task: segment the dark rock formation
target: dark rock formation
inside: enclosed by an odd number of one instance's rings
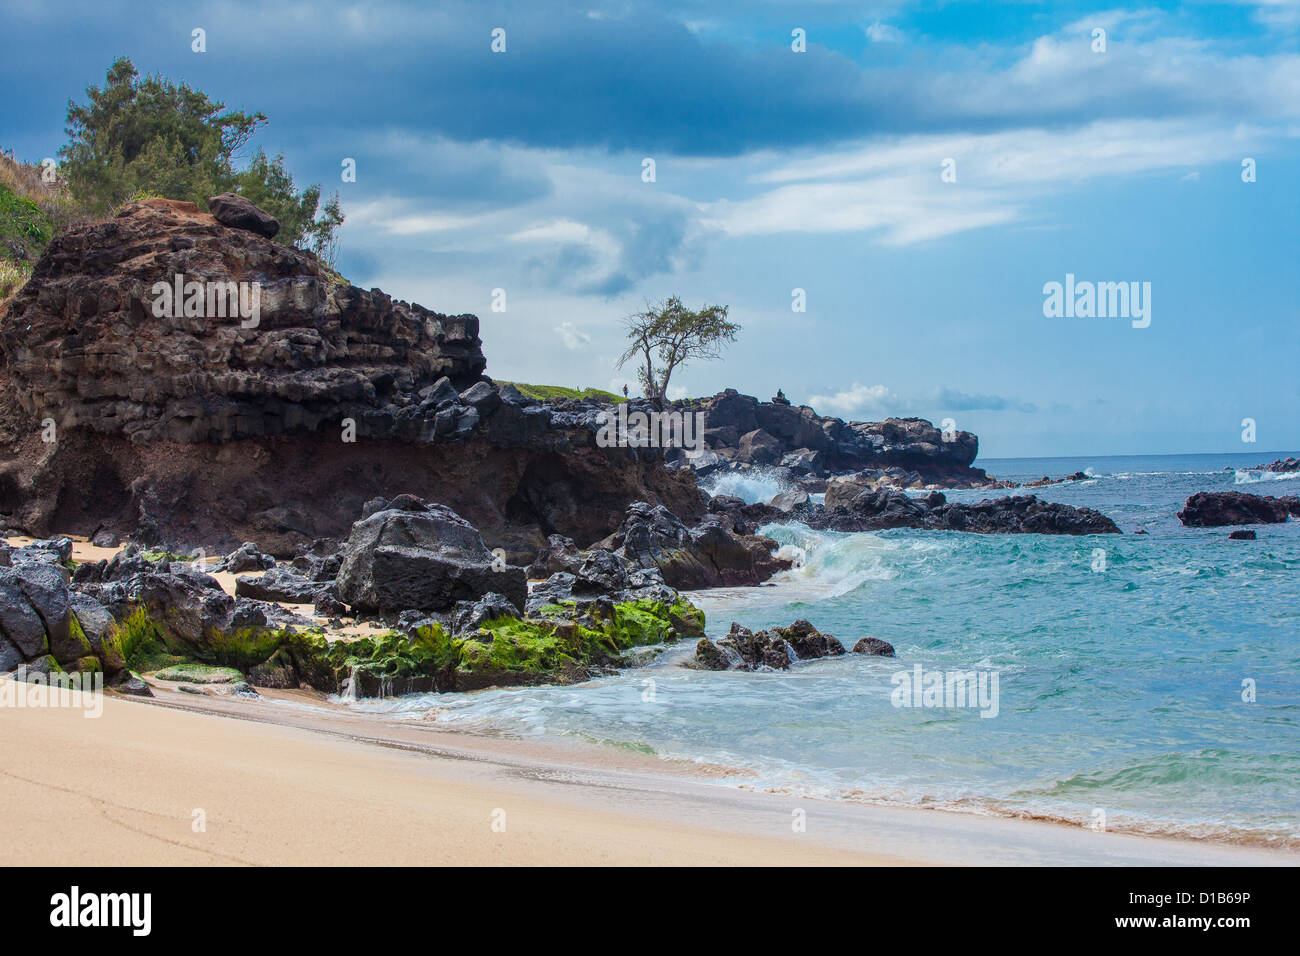
[[[1259,470],[1274,473],[1294,473],[1300,471],[1300,458],[1293,457],[1289,457],[1284,459],[1277,459],[1270,463],[1258,465],[1252,470]]]
[[[778,493],[769,503],[773,508],[786,513],[794,512],[798,509],[807,507],[810,503],[809,494],[805,491],[794,489]]]
[[[253,542],[244,542],[240,547],[230,554],[218,565],[217,570],[226,571],[232,573],[242,573],[253,571],[267,570],[275,567],[275,557],[262,553]]]
[[[819,474],[892,466],[917,470],[931,476],[968,476],[978,452],[978,438],[969,432],[955,432],[946,437],[929,422],[918,418],[891,419],[881,422],[846,422],[837,418],[820,416],[809,406],[793,407],[787,402],[763,402],[730,389],[700,402],[681,406],[683,410],[704,412],[705,438],[708,449],[727,460],[751,464],[784,464],[786,460]],[[975,469],[984,480],[988,476]]]
[[[694,657],[687,665],[697,669],[718,671],[729,669],[732,665],[731,661],[727,654],[707,638],[701,638],[697,644]]]
[[[524,562],[554,533],[588,544],[616,530],[630,502],[660,502],[690,521],[704,510],[691,473],[665,468],[661,450],[599,447],[596,438],[603,406],[594,402],[539,403],[485,380],[477,317],[443,315],[342,283],[312,256],[228,226],[188,203],[152,200],[128,205],[114,219],[75,226],[54,239],[0,322],[0,523],[39,536],[58,531],[111,534],[166,548],[229,550],[248,540],[275,556],[293,556],[316,538],[343,538],[365,500],[411,492],[447,505],[474,522],[492,544]],[[155,284],[173,281],[178,274],[212,292],[222,282],[257,283],[259,308],[254,328],[236,317],[154,313]],[[45,420],[54,423],[57,441],[46,442]]]
[[[612,552],[635,567],[659,570],[666,585],[684,590],[757,584],[790,567],[790,562],[774,557],[777,542],[764,536],[737,533],[719,516],[709,514],[694,528],[688,528],[684,522],[666,508],[639,502],[629,508],[624,522],[614,534],[597,546]]]
[[[249,200],[237,194],[227,192],[209,198],[208,203],[209,210],[217,221],[229,227],[249,231],[271,240],[279,232],[280,224],[278,220],[262,210]]]
[[[575,572],[581,564],[583,557],[572,538],[561,535],[550,535],[547,540],[547,544],[540,549],[528,570],[528,579],[545,579],[558,572]]]
[[[134,441],[219,442],[341,425],[348,416],[361,424],[365,413],[402,398],[412,401],[420,389],[444,376],[468,388],[485,368],[475,316],[445,316],[335,281],[314,257],[223,224],[186,203],[152,200],[127,206],[113,219],[70,228],[52,241],[0,327],[0,347],[18,402],[34,416],[53,418],[57,426],[127,436]],[[206,294],[235,279],[258,289],[257,325],[249,328],[223,299],[222,317]],[[202,300],[159,311],[156,283],[172,290],[176,276],[201,284]]]
[[[812,503],[788,513],[763,503],[748,504],[732,496],[717,496],[709,501],[708,510],[722,519],[738,534],[752,533],[766,524],[799,521],[814,529],[851,532],[903,528],[964,531],[974,533],[1108,534],[1121,532],[1111,519],[1094,510],[1043,501],[1034,496],[1012,496],[969,503],[949,503],[942,492],[934,491],[920,498],[888,487],[860,492],[831,509]]]
[[[487,549],[477,529],[446,506],[428,505],[412,496],[400,496],[383,509],[355,523],[344,549],[337,584],[339,598],[360,612],[396,613],[403,610],[446,611],[467,600],[476,601],[491,591],[504,594],[521,612],[528,596],[524,568],[507,566]]]
[[[852,652],[867,655],[874,656],[895,657],[895,648],[889,643],[879,639],[870,637],[865,637],[858,640],[852,648]]]
[[[274,644],[276,631],[288,625],[308,626],[309,620],[285,612],[276,605],[228,596],[213,576],[191,568],[182,562],[162,563],[111,583],[81,585],[83,592],[99,601],[119,624],[141,610],[155,632],[155,637],[173,653],[181,653],[196,661],[246,667],[264,659],[269,650],[259,653],[259,648]]]
[[[1121,533],[1113,521],[1095,510],[1039,500],[1036,496],[1012,496],[969,503],[948,503],[942,493],[934,492],[924,498],[913,498],[893,488],[858,493],[848,503],[826,511],[812,520],[815,527],[835,530],[858,531],[905,527],[990,534],[1005,533],[1068,534],[1072,535]]]
[[[687,665],[698,669],[717,670],[756,670],[762,668],[785,670],[790,668],[792,662],[844,655],[845,649],[833,635],[823,634],[807,621],[799,620],[787,627],[778,627],[756,632],[733,622],[729,634],[715,643],[705,638],[698,642],[694,658]]]
[[[1227,535],[1230,540],[1257,540],[1257,535],[1254,530],[1234,530]]]
[[[325,596],[334,596],[332,582],[314,581],[283,568],[273,568],[258,576],[247,575],[237,578],[235,592],[237,597],[246,597],[254,600],[314,605]]]
[[[1184,526],[1206,527],[1263,523],[1278,523],[1286,521],[1290,513],[1300,515],[1300,500],[1293,496],[1278,498],[1229,491],[1225,492],[1198,492],[1188,498],[1183,509],[1177,515]]]

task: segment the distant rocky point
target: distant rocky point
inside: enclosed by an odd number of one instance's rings
[[[709,398],[687,403],[675,403],[677,409],[704,412],[704,439],[710,454],[690,463],[699,471],[727,464],[783,467],[798,475],[821,477],[868,468],[913,469],[934,480],[990,480],[982,470],[970,468],[978,453],[978,438],[972,433],[957,430],[946,435],[930,422],[919,418],[889,419],[882,422],[850,422],[817,414],[810,406],[793,407],[787,400],[764,402],[730,388]],[[684,453],[669,457],[681,461]]]
[[[1258,470],[1273,473],[1291,473],[1300,472],[1300,458],[1293,457],[1289,457],[1284,459],[1277,459],[1270,463],[1258,465],[1252,470]]]

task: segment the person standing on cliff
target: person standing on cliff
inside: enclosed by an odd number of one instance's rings
[[[622,388],[625,399],[627,399],[629,395],[629,389],[627,384],[624,384]]]

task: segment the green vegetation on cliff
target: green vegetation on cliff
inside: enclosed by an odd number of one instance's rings
[[[507,382],[501,381],[501,385],[511,384],[527,397],[539,400],[552,400],[563,399],[578,400],[596,398],[606,402],[613,403],[625,401],[623,397],[604,390],[592,387],[579,389],[550,385],[535,385],[516,382]]]

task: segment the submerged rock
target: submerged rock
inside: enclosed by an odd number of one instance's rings
[[[895,657],[895,648],[889,643],[879,639],[865,636],[855,643],[852,649],[854,653],[876,656]]]

